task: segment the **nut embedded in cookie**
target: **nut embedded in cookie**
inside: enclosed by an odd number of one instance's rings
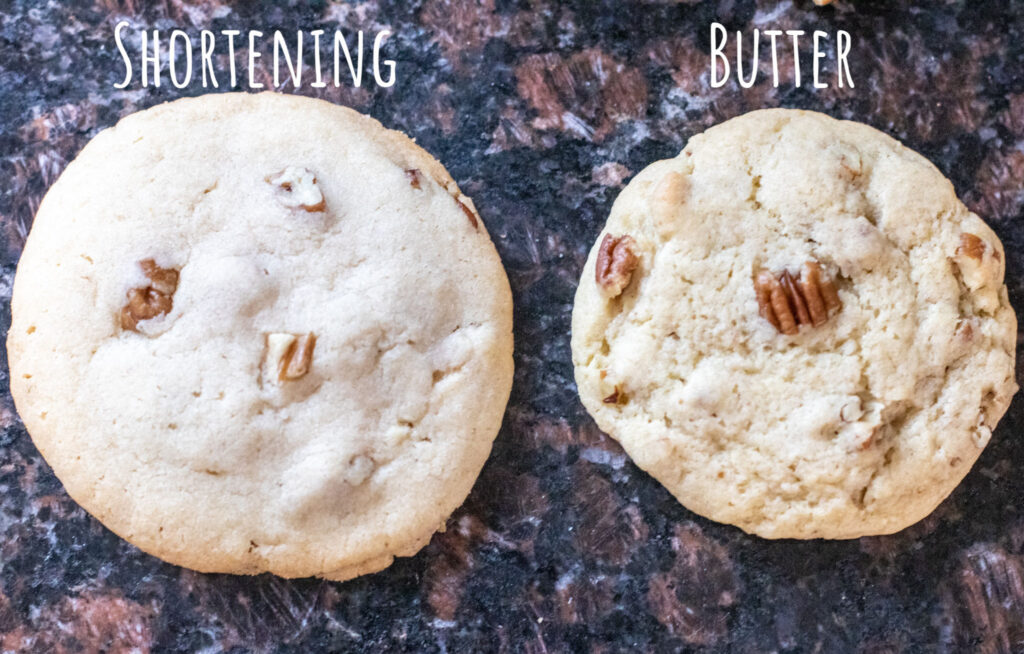
[[[478,221],[475,212],[459,197],[455,197],[456,201],[469,220],[474,230],[478,230]]]
[[[780,332],[787,335],[797,335],[800,326],[807,325],[818,327],[826,323],[833,312],[841,309],[842,304],[835,286],[831,279],[823,273],[818,262],[809,261],[804,264],[800,274],[796,279],[785,269],[779,276],[763,269],[754,277],[754,285],[759,307],[759,315],[766,319]]]
[[[421,171],[418,169],[406,169],[404,173],[411,187],[416,190],[421,190]]]
[[[964,232],[960,237],[960,242],[956,250],[956,256],[965,256],[979,262],[982,261],[986,250],[986,246],[983,240],[976,235]]]
[[[150,283],[146,286],[132,289],[127,293],[128,303],[120,310],[120,326],[125,330],[138,331],[138,323],[167,314],[173,307],[173,295],[177,289],[179,274],[177,270],[159,267],[152,258],[139,261],[140,267]]]
[[[804,265],[800,275],[797,281],[801,292],[806,301],[812,324],[816,327],[824,324],[833,310],[841,309],[842,304],[835,286],[831,279],[823,275],[820,265],[817,261],[807,261]]]
[[[620,295],[631,282],[632,275],[639,262],[639,257],[634,253],[635,243],[633,238],[627,235],[613,237],[609,232],[603,239],[596,259],[595,274],[596,283],[611,299]]]
[[[282,171],[266,178],[266,181],[280,189],[279,200],[286,207],[304,210],[308,212],[320,212],[325,210],[325,199],[319,187],[317,178],[314,173],[304,167],[288,166]]]
[[[316,336],[312,333],[301,335],[286,333],[271,333],[266,336],[266,343],[262,375],[263,381],[293,381],[299,379],[307,374],[311,367],[313,353],[316,342]]]
[[[616,405],[623,404],[626,398],[626,397],[618,385],[614,385],[612,393],[602,399],[604,404]]]
[[[688,191],[689,182],[686,176],[676,171],[670,171],[661,178],[655,186],[650,203],[650,208],[658,232],[662,237],[669,236],[676,228],[676,222],[680,209],[685,202]]]
[[[995,310],[999,305],[999,299],[995,287],[1002,278],[1000,251],[975,234],[964,232],[960,236],[954,255],[954,260],[959,271],[961,280],[974,295],[974,301],[979,309],[990,312]]]

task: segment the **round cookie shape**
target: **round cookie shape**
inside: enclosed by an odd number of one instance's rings
[[[512,322],[510,285],[483,223],[443,166],[405,136],[360,113],[322,101],[294,96],[238,93],[179,100],[132,115],[97,135],[63,173],[40,205],[16,275],[8,342],[12,395],[35,444],[75,500],[118,535],[166,561],[201,571],[344,579],[376,571],[419,550],[469,493],[499,429],[512,382]]]
[[[953,490],[983,450],[1014,393],[1016,318],[1006,296],[1003,248],[993,231],[958,200],[950,183],[924,158],[871,127],[806,111],[775,109],[748,113],[693,137],[679,156],[647,166],[620,194],[585,266],[577,292],[572,321],[572,353],[580,399],[601,428],[619,441],[632,458],[693,512],[767,538],[847,538],[895,532],[925,517]]]

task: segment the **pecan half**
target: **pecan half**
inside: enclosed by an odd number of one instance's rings
[[[795,278],[786,269],[778,276],[764,269],[754,277],[754,285],[759,307],[759,314],[783,334],[796,335],[801,325],[818,327],[826,323],[832,313],[842,307],[835,285],[822,270],[818,261],[808,261],[803,266],[799,276]]]
[[[150,283],[146,286],[133,289],[127,292],[127,303],[120,311],[120,324],[123,329],[137,331],[139,322],[152,319],[170,312],[173,307],[172,297],[178,285],[179,274],[177,270],[158,267],[153,259],[146,259],[137,263]]]
[[[312,333],[301,335],[286,333],[271,333],[266,336],[266,344],[263,368],[263,376],[264,380],[289,381],[297,380],[308,373],[311,367],[314,348],[316,343],[316,336]]]
[[[266,181],[280,189],[279,198],[281,203],[286,207],[304,210],[308,212],[320,212],[325,210],[325,199],[319,187],[317,178],[313,172],[305,168],[292,166],[288,166],[282,171],[267,178]]]
[[[619,296],[631,282],[632,275],[639,262],[639,257],[634,253],[635,242],[629,235],[613,237],[609,232],[602,240],[597,256],[595,268],[595,278],[598,285],[611,298]]]

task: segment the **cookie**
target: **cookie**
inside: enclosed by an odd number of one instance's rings
[[[572,323],[572,352],[580,398],[599,426],[623,445],[628,454],[693,512],[767,538],[847,538],[895,532],[925,517],[953,490],[982,451],[1015,392],[1014,370],[1016,318],[1006,296],[1003,248],[993,231],[957,199],[953,187],[930,162],[875,129],[811,112],[779,109],[752,112],[693,137],[679,157],[650,164],[621,192],[588,259],[577,292]]]
[[[12,393],[31,438],[73,498],[116,534],[165,561],[201,571],[344,579],[379,570],[421,548],[467,495],[492,447],[511,388],[512,364],[511,290],[494,246],[472,203],[437,161],[406,137],[354,111],[319,100],[274,94],[224,94],[181,100],[131,115],[93,139],[53,186],[40,206],[17,271],[8,341]]]

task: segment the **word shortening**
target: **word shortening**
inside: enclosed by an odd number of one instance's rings
[[[749,64],[749,74],[745,74],[744,39],[742,32],[737,31],[735,37],[736,56],[735,63],[736,80],[742,88],[749,88],[754,85],[759,74],[760,40],[762,34],[770,43],[773,87],[779,87],[779,48],[785,49],[787,40],[791,45],[794,87],[800,87],[802,82],[800,63],[801,37],[807,36],[804,30],[766,30],[762,32],[754,28],[748,52]],[[730,75],[729,57],[726,53],[729,35],[725,27],[718,23],[711,23],[711,52],[710,83],[713,88],[722,87],[727,83]],[[835,82],[840,89],[846,86],[854,88],[848,60],[851,47],[850,33],[839,29],[835,36]],[[820,60],[827,58],[830,36],[827,32],[815,30],[811,36],[812,48],[812,83],[814,88],[828,88],[829,84],[822,81]],[[780,47],[779,36],[783,42]]]
[[[127,20],[116,24],[114,34],[116,47],[123,61],[125,76],[114,88],[123,89],[130,85],[137,71],[143,88],[160,86],[165,67],[168,81],[176,88],[184,88],[200,80],[203,88],[217,88],[224,82],[231,88],[240,87],[240,77],[246,81],[250,89],[264,88],[265,84],[258,79],[259,59],[265,55],[273,61],[271,69],[274,87],[281,85],[282,78],[289,79],[297,89],[303,84],[306,47],[311,51],[313,63],[306,77],[311,87],[322,88],[331,83],[336,87],[346,83],[359,88],[363,82],[365,45],[367,40],[361,29],[356,35],[353,47],[338,29],[326,41],[333,57],[327,59],[327,76],[324,71],[321,43],[325,30],[299,31],[292,37],[276,29],[269,37],[259,31],[223,30],[219,32],[201,30],[196,43],[186,31],[176,29],[162,36],[158,30],[139,30],[141,44],[138,60],[134,62],[125,44],[124,32],[130,25]],[[394,60],[382,59],[381,50],[391,31],[382,30],[373,35],[371,52],[373,81],[381,88],[394,86],[396,79],[396,64]],[[220,73],[228,79],[219,79],[214,62],[220,55],[226,55],[229,71]],[[244,75],[240,76],[236,62],[236,52],[244,50]],[[195,71],[193,65],[195,52],[199,55]],[[268,47],[273,54],[263,52],[263,47]]]

